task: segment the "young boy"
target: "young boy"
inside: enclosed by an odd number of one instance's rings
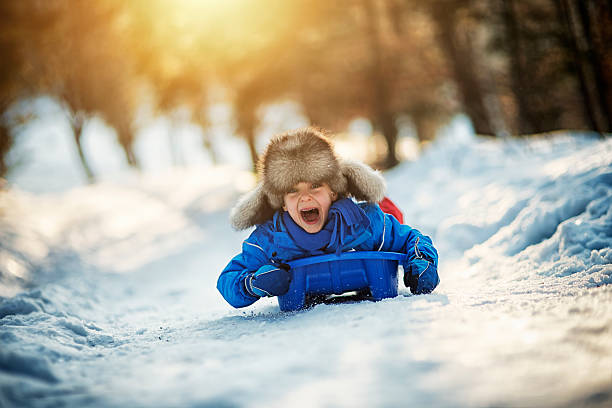
[[[232,259],[218,278],[217,288],[229,304],[237,308],[250,305],[263,296],[281,296],[288,291],[292,273],[285,265],[289,260],[327,253],[338,253],[351,250],[364,251],[389,251],[407,253],[408,259],[404,264],[404,283],[415,294],[430,293],[440,281],[437,272],[437,253],[430,238],[407,226],[399,223],[395,217],[382,212],[377,203],[384,199],[385,183],[381,175],[364,164],[340,159],[334,152],[331,142],[315,128],[304,128],[277,136],[270,142],[259,163],[261,181],[254,190],[243,196],[232,210],[230,220],[235,229],[256,228],[243,243],[242,252]],[[350,197],[364,201],[356,204]]]

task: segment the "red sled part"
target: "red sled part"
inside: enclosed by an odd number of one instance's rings
[[[384,197],[379,203],[381,210],[385,213],[392,215],[402,224],[403,224],[403,215],[401,211],[397,206],[396,204],[391,201],[388,197]]]

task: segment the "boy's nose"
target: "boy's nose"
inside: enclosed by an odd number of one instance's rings
[[[310,193],[303,193],[300,197],[300,201],[303,202],[311,201],[312,199]]]

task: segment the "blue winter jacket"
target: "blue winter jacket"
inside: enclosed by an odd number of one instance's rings
[[[297,246],[290,236],[282,220],[282,211],[277,211],[271,220],[259,225],[243,243],[242,252],[233,258],[218,277],[217,288],[228,303],[237,308],[248,306],[260,299],[247,294],[242,282],[249,273],[253,273],[266,264],[278,265],[295,259],[328,253],[322,250],[307,251]],[[439,282],[437,271],[438,254],[430,238],[409,226],[400,224],[398,220],[391,215],[383,213],[377,204],[359,203],[359,207],[365,212],[370,221],[370,227],[359,235],[345,238],[342,242],[347,242],[341,251],[357,250],[368,251],[388,251],[405,253],[409,256],[403,269],[408,270],[407,265],[417,258],[423,258],[434,264],[435,268],[428,268],[418,279],[421,292],[431,292]]]

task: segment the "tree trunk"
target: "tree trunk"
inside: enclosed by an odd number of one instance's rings
[[[203,129],[202,139],[202,143],[204,147],[205,150],[209,153],[211,161],[213,165],[217,165],[219,162],[217,156],[213,147],[212,141],[210,135]]]
[[[495,133],[484,102],[484,96],[475,65],[473,52],[468,41],[461,41],[457,39],[456,5],[447,1],[431,2],[430,9],[442,50],[445,55],[458,88],[462,104],[465,112],[470,118],[474,127],[475,133],[483,135],[494,135]]]
[[[572,18],[571,2],[566,2],[566,0],[555,0],[556,9],[563,27],[570,50],[571,56],[577,72],[580,89],[584,104],[585,113],[585,117],[591,129],[601,133],[603,132],[598,123],[589,87],[587,75],[581,56],[576,32]]]
[[[10,130],[4,123],[0,123],[0,178],[5,177],[8,172],[8,166],[7,159],[8,153],[12,146],[13,142]],[[0,183],[0,187],[1,189],[4,183]]]
[[[256,172],[257,168],[258,156],[255,145],[255,127],[256,120],[255,107],[249,103],[245,105],[239,103],[236,105],[238,128],[239,132],[241,133],[247,143],[251,159],[251,166],[253,171]]]
[[[140,168],[138,160],[133,150],[133,144],[134,138],[130,126],[124,125],[116,126],[117,139],[125,155],[126,160],[129,166],[136,168]]]
[[[367,36],[372,54],[372,61],[370,73],[371,86],[373,88],[375,123],[381,130],[387,146],[387,153],[384,161],[382,165],[386,168],[390,168],[396,166],[399,162],[396,151],[397,135],[397,128],[395,122],[393,113],[390,107],[390,93],[388,89],[388,84],[383,72],[383,57],[381,53],[381,46],[379,36],[379,30],[377,21],[378,15],[375,11],[371,0],[365,0],[364,3],[367,13],[368,18],[367,31]]]
[[[130,166],[134,168],[140,168],[140,166],[135,154],[133,150],[131,145],[123,145],[123,146],[127,161]]]
[[[80,160],[82,166],[87,178],[88,183],[92,184],[95,180],[95,177],[88,163],[83,151],[81,141],[84,124],[84,119],[80,113],[77,113],[73,115],[71,122],[75,142]]]
[[[255,134],[254,127],[252,126],[245,130],[245,135],[249,149],[250,154],[252,163],[252,168],[255,173],[257,169],[258,156],[255,145]]]
[[[182,119],[178,115],[176,111],[173,111],[170,116],[170,126],[168,130],[168,137],[169,149],[171,157],[171,161],[173,166],[181,166],[185,164],[184,158],[182,154],[180,143],[180,133],[181,129],[179,128],[183,123]]]
[[[529,108],[528,97],[528,81],[526,76],[525,67],[521,45],[521,35],[515,10],[513,0],[504,0],[502,3],[502,13],[510,55],[510,67],[512,90],[517,104],[518,116],[517,132],[520,134],[529,134],[542,131],[538,125],[537,121]]]
[[[587,2],[578,1],[578,10],[582,25],[586,46],[586,58],[592,67],[593,79],[595,84],[594,91],[598,100],[603,121],[605,125],[604,127],[607,132],[612,132],[612,110],[607,98],[609,94],[609,87],[606,81],[602,65],[602,57],[593,40],[591,20]]]
[[[412,109],[408,112],[415,130],[420,147],[433,140],[434,140],[436,133],[438,127],[435,120],[431,117],[430,113],[432,109],[429,105],[421,105]]]
[[[130,167],[136,168],[140,168],[139,163],[133,150],[133,146],[130,140],[120,136],[120,144],[124,152],[127,162]]]
[[[200,106],[198,105],[195,109],[196,113],[195,118],[196,121],[199,125],[202,131],[202,145],[205,150],[209,153],[211,161],[213,165],[217,165],[219,163],[218,158],[213,147],[212,139],[210,133],[206,131],[209,128],[210,124],[207,118],[205,108],[204,106]]]

